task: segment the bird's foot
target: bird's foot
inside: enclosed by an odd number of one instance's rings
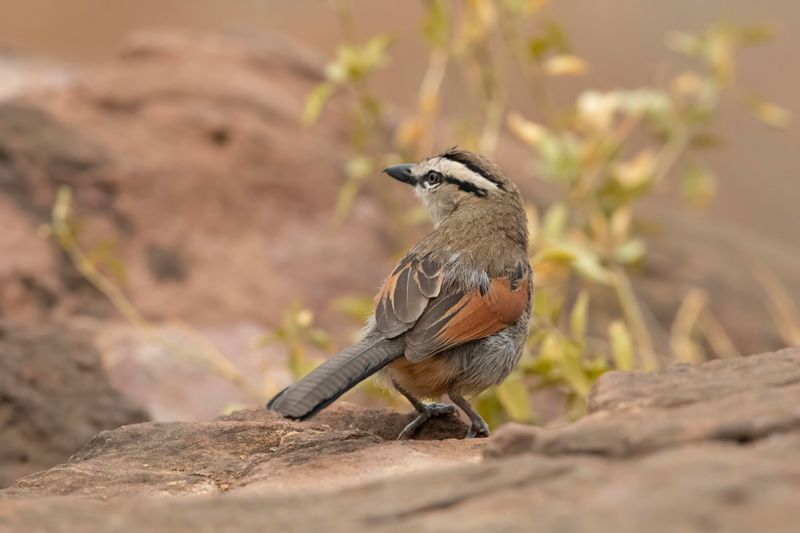
[[[422,404],[422,410],[418,411],[418,416],[410,423],[405,427],[398,437],[398,440],[405,440],[409,439],[432,417],[453,414],[455,411],[455,406],[445,403],[430,403],[426,404]]]
[[[465,437],[468,439],[479,437],[489,437],[490,433],[489,429],[486,423],[482,420],[478,421],[473,421],[470,425],[469,429]]]
[[[455,406],[451,404],[445,403],[430,403],[428,404],[424,404],[426,409],[430,414],[429,416],[440,416],[447,415],[455,413]]]

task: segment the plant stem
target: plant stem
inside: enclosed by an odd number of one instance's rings
[[[643,369],[652,371],[660,367],[659,359],[654,349],[653,342],[645,323],[639,303],[628,276],[624,269],[615,265],[612,269],[613,275],[613,284],[622,309],[640,352],[640,357]]]

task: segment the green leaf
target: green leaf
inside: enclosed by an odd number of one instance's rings
[[[335,89],[334,83],[329,82],[324,82],[316,87],[309,95],[306,102],[302,118],[303,123],[306,125],[314,124],[318,119],[327,102]]]
[[[645,256],[647,248],[645,242],[641,239],[636,238],[630,240],[619,246],[614,251],[614,259],[620,263],[625,264],[630,264],[638,262]]]
[[[707,207],[713,199],[716,193],[717,187],[717,180],[716,176],[702,166],[696,165],[691,165],[686,171],[682,177],[680,188],[682,196],[691,207],[698,209],[703,209]]]
[[[595,380],[609,370],[609,365],[604,358],[596,357],[588,361],[585,361],[583,367],[584,371],[591,382],[597,381]]]
[[[548,0],[502,0],[502,6],[511,14],[517,16],[523,17],[533,12],[539,11]]]
[[[72,190],[67,186],[61,185],[58,190],[52,213],[53,213],[52,217],[55,221],[56,224],[62,223],[63,224],[67,224],[71,216]]]
[[[403,224],[410,226],[414,226],[425,223],[430,222],[430,216],[426,208],[420,205],[419,207],[411,208],[403,214],[402,219]]]
[[[373,168],[373,163],[369,158],[362,156],[355,156],[347,162],[345,171],[348,177],[347,181],[340,187],[335,210],[335,217],[338,222],[344,220],[350,211],[357,195]]]
[[[751,95],[748,99],[748,105],[752,111],[761,122],[769,126],[780,129],[784,129],[788,127],[791,121],[791,113],[786,109],[773,103],[767,101],[763,98],[757,95]]]
[[[561,203],[556,203],[549,208],[544,215],[542,227],[545,238],[551,240],[559,240],[562,236],[567,222],[568,210],[565,204]]]
[[[511,418],[517,422],[528,423],[533,421],[533,415],[527,390],[519,372],[514,372],[502,383],[497,387],[496,392],[498,398],[501,404]]]
[[[716,134],[708,132],[698,132],[691,136],[689,143],[691,148],[700,150],[707,149],[713,149],[721,147],[725,144],[724,138]]]
[[[633,343],[627,327],[624,322],[620,320],[615,320],[609,326],[609,336],[612,347],[612,355],[617,369],[622,370],[632,370],[633,366],[634,356]]]
[[[543,178],[561,183],[573,183],[581,176],[581,166],[582,144],[580,139],[573,133],[567,132],[559,135],[543,135],[537,146],[540,158],[538,169],[541,173]]]
[[[335,217],[337,221],[341,221],[345,219],[349,213],[356,197],[361,188],[362,184],[362,180],[348,179],[342,186],[339,191],[335,211]]]
[[[668,93],[664,91],[656,89],[639,89],[627,91],[615,91],[614,94],[618,103],[620,110],[632,116],[641,116],[646,115],[658,117],[662,117],[671,112],[672,108],[672,102]]]
[[[561,307],[560,303],[555,300],[556,296],[549,291],[539,290],[534,291],[534,298],[533,307],[535,316],[538,317],[544,318],[553,322],[557,321],[560,315]]]
[[[496,389],[491,389],[477,396],[474,404],[476,409],[481,416],[488,424],[492,429],[506,421],[505,410],[496,393]]]
[[[361,321],[365,320],[373,311],[375,305],[373,299],[368,297],[341,297],[332,301],[331,306],[336,310],[356,320]]]
[[[431,48],[442,48],[446,45],[447,37],[447,23],[448,19],[444,1],[442,0],[433,0],[428,3],[427,15],[423,23],[422,33]]]
[[[392,36],[388,34],[383,34],[370,39],[363,48],[362,59],[363,66],[365,71],[373,70],[384,65],[387,59],[387,51],[393,40]]]
[[[313,328],[308,331],[307,334],[309,341],[315,346],[320,349],[324,350],[328,350],[331,346],[331,339],[328,333],[321,329]]]
[[[256,342],[256,346],[260,348],[266,347],[279,341],[280,340],[278,334],[275,332],[270,332],[265,334],[258,338]]]
[[[557,261],[568,263],[573,270],[584,278],[594,282],[606,285],[609,284],[610,276],[609,272],[602,264],[599,257],[595,251],[581,244],[573,242],[561,242],[556,244],[550,245],[541,250],[533,259],[534,263],[541,263],[551,261]]]
[[[545,29],[543,34],[531,39],[528,44],[528,51],[532,59],[539,61],[549,52],[553,52],[562,54],[566,54],[571,51],[571,47],[567,35],[562,26],[555,23],[551,23]]]
[[[703,46],[703,42],[700,37],[686,32],[672,32],[667,37],[667,46],[677,52],[693,57],[697,57],[702,54]]]
[[[603,267],[598,256],[594,252],[584,248],[575,248],[579,252],[573,261],[572,266],[576,273],[589,280],[600,284],[607,285],[610,283],[610,275],[608,270]]]
[[[772,40],[775,34],[775,28],[766,24],[753,24],[755,25],[744,26],[739,28],[739,41],[745,45],[760,45]]]
[[[573,344],[565,341],[562,345],[562,355],[558,361],[558,368],[564,380],[573,392],[584,399],[590,392],[592,383],[581,365],[581,353],[578,347]]]
[[[572,309],[570,316],[570,330],[575,339],[582,341],[586,338],[589,297],[588,293],[585,289],[580,292]]]
[[[543,64],[543,71],[550,76],[575,76],[584,74],[588,68],[586,61],[572,54],[558,54],[548,58]]]
[[[561,358],[562,350],[562,339],[557,332],[549,332],[542,342],[539,352],[538,361],[555,363]]]
[[[534,258],[534,263],[541,263],[551,261],[562,262],[571,264],[577,256],[574,248],[567,243],[548,246],[542,249]]]

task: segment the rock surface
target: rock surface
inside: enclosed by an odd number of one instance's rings
[[[796,505],[800,495],[800,348],[742,359],[720,360],[697,367],[675,366],[656,373],[610,373],[601,378],[592,394],[590,415],[575,423],[549,429],[507,425],[488,440],[387,441],[409,418],[405,415],[373,412],[342,405],[311,422],[287,422],[258,410],[240,412],[211,422],[184,424],[139,424],[100,434],[66,464],[19,480],[14,488],[0,492],[0,527],[10,531],[117,531],[123,523],[126,531],[265,531],[491,531],[633,532],[714,531],[796,531]],[[461,433],[465,427],[445,418],[429,428],[431,439]]]
[[[443,444],[438,440],[464,437],[468,426],[454,416],[437,418],[423,428],[415,441],[399,442],[395,438],[412,418],[412,414],[364,409],[353,404],[341,403],[324,412],[309,423],[291,422],[263,409],[243,410],[210,422],[182,422],[138,424],[100,433],[66,464],[19,480],[11,495],[77,495],[100,497],[146,494],[215,494],[242,490],[246,492],[332,488],[361,484],[365,481],[411,471],[436,469],[467,460],[478,460],[482,441],[451,440]]]
[[[64,326],[32,327],[12,326],[0,321],[0,487],[7,486],[18,477],[53,466],[67,459],[99,431],[147,420],[146,413],[121,396],[110,384],[97,351],[91,343],[91,335],[78,329]]]

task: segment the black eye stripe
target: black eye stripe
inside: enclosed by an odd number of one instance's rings
[[[432,170],[425,174],[423,179],[427,189],[431,189],[443,182],[454,184],[461,190],[475,195],[479,197],[486,197],[488,193],[486,190],[472,183],[454,177],[449,175],[444,175],[436,171]]]
[[[487,190],[483,189],[472,183],[468,182],[455,178],[451,176],[444,176],[444,181],[456,185],[461,190],[475,195],[482,198],[487,196]]]

